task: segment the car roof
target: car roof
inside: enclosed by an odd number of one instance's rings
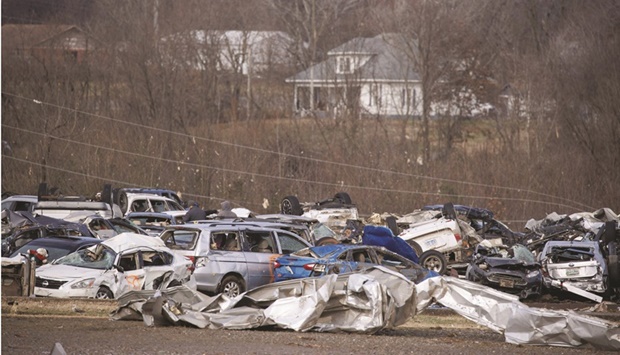
[[[38,202],[38,197],[35,195],[12,195],[2,200],[2,202],[9,201],[21,201],[34,202]]]
[[[155,217],[165,219],[169,219],[174,220],[174,216],[168,213],[154,212],[129,212],[125,217],[125,218],[140,217]]]
[[[48,237],[38,238],[33,240],[25,244],[13,252],[12,256],[13,255],[17,254],[19,250],[27,249],[40,248],[53,247],[62,245],[67,246],[67,245],[76,249],[83,245],[98,244],[102,242],[102,240],[97,238],[85,236],[46,236]]]

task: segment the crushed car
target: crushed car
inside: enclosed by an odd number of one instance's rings
[[[548,241],[538,257],[542,266],[545,287],[550,288],[562,289],[598,302],[602,301],[609,285],[607,264],[598,242],[594,241]]]
[[[507,293],[518,295],[520,299],[525,299],[531,296],[540,296],[543,290],[543,276],[541,270],[541,265],[537,261],[533,253],[523,245],[515,244],[509,247],[505,245],[499,246],[493,246],[488,243],[482,242],[476,246],[474,256],[468,266],[466,272],[466,279],[487,286],[494,288]]]
[[[412,261],[383,247],[369,245],[351,244],[335,244],[307,248],[291,254],[281,256],[274,261],[274,278],[276,282],[293,279],[351,272],[356,272],[363,269],[379,265],[400,273],[413,282],[418,283],[430,277],[439,276],[436,272],[424,268]]]
[[[281,213],[284,214],[308,217],[315,219],[326,225],[340,235],[342,235],[348,220],[359,220],[359,216],[357,208],[352,202],[350,195],[345,192],[340,192],[335,194],[332,198],[328,198],[317,202],[307,202],[301,203],[298,197],[294,195],[287,196],[283,198],[280,205]]]
[[[133,233],[122,233],[99,244],[69,254],[49,264],[39,267],[36,271],[36,283],[34,292],[37,297],[114,299],[132,290],[152,290],[181,285],[185,285],[195,288],[195,284],[191,272],[192,263],[184,257],[177,255],[165,246],[164,242],[160,239]]]

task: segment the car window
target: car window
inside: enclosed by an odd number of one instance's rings
[[[372,263],[372,259],[369,254],[367,250],[353,250],[351,254],[352,261],[358,262],[361,263]]]
[[[227,251],[241,251],[241,244],[239,236],[236,232],[227,232],[225,233],[219,233],[215,235],[215,239],[221,241],[221,244],[215,249],[219,249]],[[213,244],[212,245],[212,249],[214,249]]]
[[[166,203],[166,207],[168,211],[183,211],[184,209],[181,205],[174,201],[161,201],[165,203]]]
[[[26,211],[26,212],[30,211],[33,204],[33,203],[25,201],[16,201],[14,205],[14,211]]]
[[[300,239],[290,235],[283,233],[276,233],[280,245],[282,249],[281,252],[283,254],[290,254],[302,249],[308,247],[308,245],[304,244]]]
[[[40,230],[38,229],[34,229],[36,230],[27,231],[17,236],[14,240],[14,247],[16,248],[20,248],[24,245],[38,238],[40,238]]]
[[[103,270],[111,268],[117,254],[112,250],[99,244],[98,246],[80,250],[70,254],[60,259],[56,260],[55,264],[67,265],[72,266]]]
[[[143,263],[144,267],[169,265],[173,262],[173,257],[171,254],[159,251],[143,251],[142,254]]]
[[[141,269],[140,264],[138,251],[133,253],[125,254],[121,256],[119,263],[119,267],[120,265],[124,270],[125,271],[129,271]]]
[[[199,233],[198,231],[178,230],[169,230],[162,233],[161,238],[167,247],[171,249],[178,250],[192,250],[195,248]]]
[[[147,200],[145,199],[137,199],[132,202],[131,209],[131,211],[140,212],[145,212],[149,209],[149,205]]]
[[[166,205],[166,201],[160,200],[151,200],[151,204],[154,212],[156,212],[160,213],[165,211],[170,210],[167,204]]]
[[[274,253],[274,250],[276,250],[274,241],[271,232],[267,231],[246,231],[245,233],[247,244],[247,250],[252,252],[267,253]]]

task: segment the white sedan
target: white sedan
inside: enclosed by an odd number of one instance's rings
[[[167,247],[161,239],[133,233],[122,233],[95,246],[77,251],[57,260],[51,264],[42,266],[36,270],[36,285],[34,293],[37,296],[63,298],[89,298],[110,299],[117,298],[130,290],[149,290],[160,289],[184,284],[195,289],[195,281],[192,275],[192,264],[190,260],[176,255]]]

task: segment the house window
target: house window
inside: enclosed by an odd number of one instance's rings
[[[382,85],[378,84],[371,84],[370,88],[369,99],[369,106],[375,106],[380,107],[382,102]]]
[[[337,57],[337,73],[339,74],[343,74],[352,73],[353,71],[353,65],[352,58],[348,56]]]
[[[415,97],[416,93],[414,89],[410,87],[407,87],[402,89],[401,98],[401,108],[404,108],[415,107]]]

